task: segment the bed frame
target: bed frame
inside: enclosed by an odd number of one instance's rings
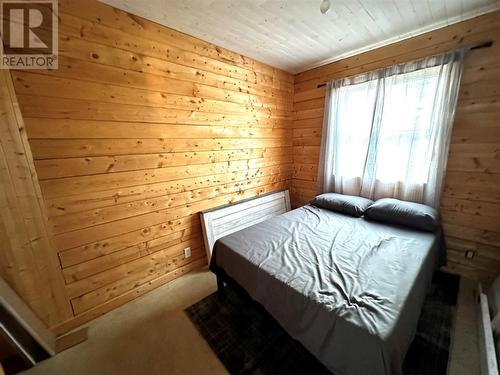
[[[206,251],[209,265],[211,258],[213,247],[217,239],[286,212],[291,210],[289,194],[288,190],[268,194],[249,199],[233,204],[223,206],[201,212],[201,220]]]

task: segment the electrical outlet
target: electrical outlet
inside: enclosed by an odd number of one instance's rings
[[[191,249],[192,248],[188,247],[184,249],[184,254],[185,258],[189,258],[191,255]]]
[[[473,259],[475,257],[476,253],[474,250],[469,250],[465,251],[465,258],[469,259]]]

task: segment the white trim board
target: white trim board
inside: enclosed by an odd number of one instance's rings
[[[479,340],[481,363],[481,375],[499,375],[498,367],[495,348],[492,325],[491,324],[491,320],[487,295],[483,293],[481,285],[478,286],[478,318]]]
[[[0,303],[19,323],[33,338],[37,343],[47,351],[51,356],[55,355],[55,344],[56,340],[55,336],[33,312],[25,303],[10,287],[1,277],[0,280]]]

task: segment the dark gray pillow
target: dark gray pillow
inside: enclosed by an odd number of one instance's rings
[[[318,207],[346,214],[357,217],[362,217],[365,211],[373,202],[372,200],[357,196],[346,195],[334,193],[326,193],[316,196],[311,202],[311,204]]]
[[[365,217],[375,221],[385,222],[384,223],[400,225],[425,231],[435,232],[440,226],[439,213],[433,208],[426,205],[389,198],[385,198],[377,200],[377,201],[365,210]]]

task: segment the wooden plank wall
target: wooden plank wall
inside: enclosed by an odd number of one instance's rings
[[[47,326],[52,325],[69,318],[72,314],[65,291],[62,277],[47,227],[47,220],[33,161],[23,124],[9,71],[2,69],[0,73],[0,241],[1,245],[0,256],[0,278],[5,280],[9,285]]]
[[[74,317],[54,328],[58,333],[68,330],[188,271],[206,264],[206,260],[198,213],[202,210],[289,187],[292,175],[293,76],[237,54],[94,1],[62,0],[60,4],[60,52],[59,69],[52,71],[13,71],[12,75],[27,131],[49,218],[50,226]],[[183,248],[192,248],[192,257],[184,259]]]
[[[296,207],[309,201],[315,194],[323,115],[325,88],[316,86],[332,80],[462,47],[493,41],[493,47],[473,51],[465,66],[451,144],[444,193],[440,210],[442,215],[449,248],[449,269],[488,282],[500,271],[500,123],[500,19],[498,11],[463,22],[307,71],[296,75],[294,101],[295,120],[293,125],[294,165],[292,195],[292,205]],[[471,260],[464,258],[464,251],[469,249],[476,251],[476,256]]]

